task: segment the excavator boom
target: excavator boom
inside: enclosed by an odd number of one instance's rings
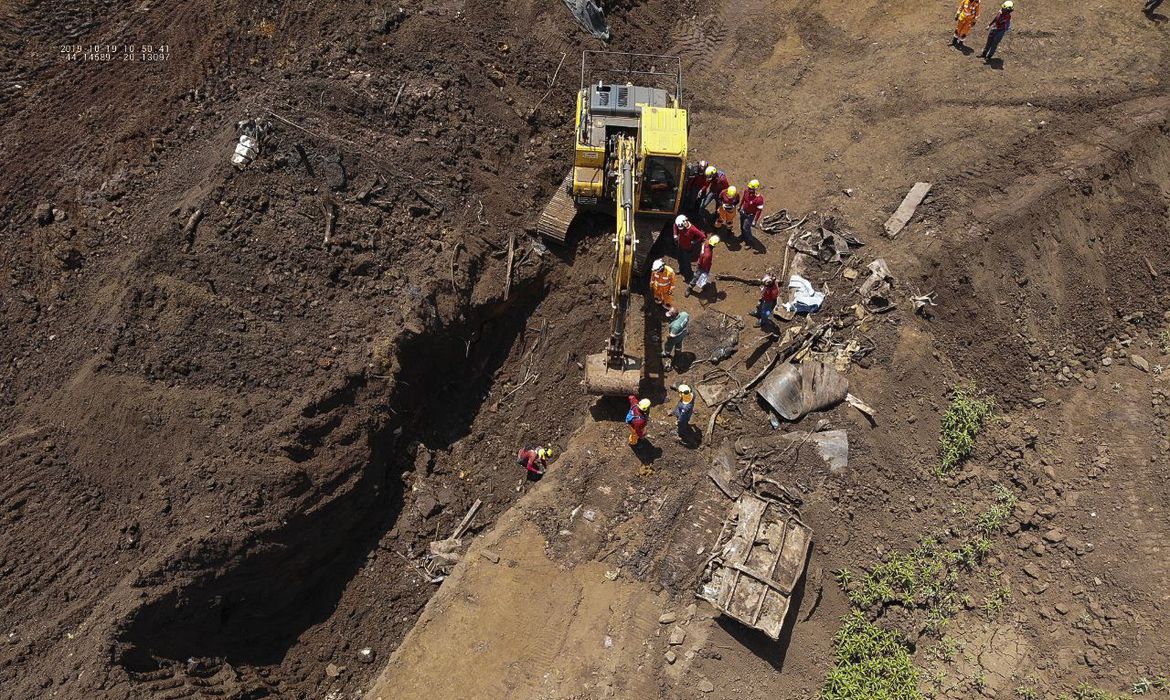
[[[642,361],[625,353],[626,319],[630,298],[635,256],[638,241],[635,220],[636,173],[637,157],[636,141],[632,136],[618,135],[613,149],[617,181],[615,189],[616,219],[615,250],[611,294],[611,331],[605,353],[587,356],[586,361],[586,388],[591,393],[605,395],[625,395],[637,393],[642,377]]]

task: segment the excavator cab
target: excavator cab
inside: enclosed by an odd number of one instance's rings
[[[679,211],[683,192],[689,123],[686,110],[681,107],[681,60],[677,57],[593,51],[585,51],[582,58],[581,87],[577,94],[573,166],[539,218],[536,230],[547,239],[563,244],[574,217],[581,210],[613,212],[616,220],[611,329],[606,352],[586,357],[586,388],[591,393],[605,395],[636,394],[642,377],[642,360],[625,353],[626,316],[633,274],[643,271],[657,235]]]

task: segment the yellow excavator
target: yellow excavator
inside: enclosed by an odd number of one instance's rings
[[[643,360],[626,353],[627,317],[633,274],[642,271],[657,234],[669,227],[682,202],[687,152],[688,115],[681,105],[681,61],[678,57],[594,51],[583,51],[581,86],[577,96],[574,165],[542,213],[536,228],[545,238],[562,244],[577,213],[583,210],[608,210],[615,213],[614,262],[611,293],[611,330],[605,352],[586,356],[586,391],[600,395],[624,395],[637,393],[643,374]]]

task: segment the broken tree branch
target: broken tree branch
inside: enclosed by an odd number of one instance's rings
[[[527,113],[530,118],[549,95],[555,86],[555,82],[560,69],[564,62],[567,56],[567,53],[563,53],[560,61],[551,79],[550,80],[548,89],[540,99]]]
[[[453,291],[454,294],[458,295],[458,287],[455,278],[455,265],[456,257],[460,248],[463,245],[461,241],[457,241],[453,249],[450,260],[450,275]]]
[[[505,286],[504,295],[504,301],[508,300],[512,283],[512,274],[515,246],[515,231],[510,233],[508,249],[507,265]]]

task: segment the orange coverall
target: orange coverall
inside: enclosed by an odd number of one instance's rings
[[[956,14],[956,26],[954,34],[955,38],[961,40],[965,39],[968,35],[971,29],[977,20],[980,13],[980,0],[962,0]]]
[[[655,301],[659,304],[669,308],[673,307],[673,287],[675,283],[676,273],[670,266],[663,266],[661,270],[652,273],[650,283],[651,288]]]

